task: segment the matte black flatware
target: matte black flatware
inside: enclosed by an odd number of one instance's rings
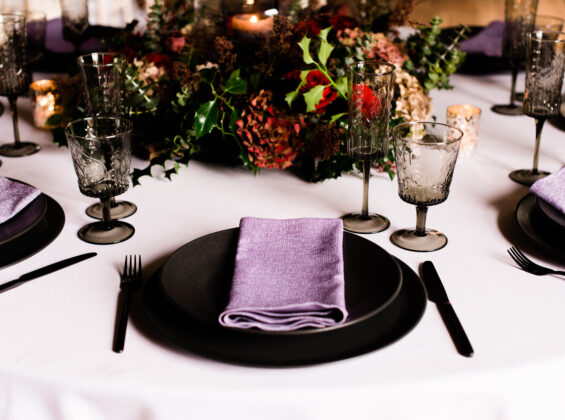
[[[51,273],[74,264],[82,261],[88,259],[97,255],[95,252],[91,252],[66,259],[46,266],[22,275],[18,279],[10,281],[0,285],[0,293],[9,290],[22,284],[28,281]]]
[[[121,301],[118,305],[119,311],[117,320],[117,324],[113,348],[114,352],[119,353],[123,351],[128,320],[131,292],[141,284],[142,277],[141,256],[131,256],[130,254],[128,262],[128,256],[125,257],[123,272],[121,277],[120,286],[121,291],[120,296]]]
[[[427,261],[422,264],[422,279],[428,295],[428,299],[436,304],[438,310],[459,353],[464,356],[471,357],[474,352],[473,348],[454,310],[450,302],[444,287],[434,266],[431,261]]]
[[[555,274],[558,275],[565,275],[565,271],[560,271],[551,269],[547,267],[543,266],[537,264],[531,260],[521,251],[515,247],[511,247],[508,251],[509,254],[516,263],[525,271],[532,274],[540,276],[541,275]]]

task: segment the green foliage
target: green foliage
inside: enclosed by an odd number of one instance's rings
[[[459,41],[463,39],[468,28],[464,26],[460,28],[452,40],[446,45],[441,39],[441,30],[440,25],[443,21],[437,16],[431,19],[429,27],[420,27],[418,32],[408,38],[405,45],[406,50],[411,59],[404,63],[405,70],[417,77],[424,88],[429,91],[435,88],[442,89],[450,89],[449,78],[451,74],[455,73],[462,64],[465,58],[465,53],[458,48]]]

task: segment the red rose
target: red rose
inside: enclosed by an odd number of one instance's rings
[[[379,98],[371,89],[371,88],[364,84],[359,84],[353,87],[353,100],[355,105],[358,110],[360,109],[364,116],[368,118],[373,118],[377,115],[381,108],[381,102]]]
[[[164,67],[169,68],[172,64],[172,60],[168,55],[164,54],[161,54],[151,53],[147,55],[147,59],[153,63],[158,67]]]
[[[327,85],[331,83],[326,76],[322,72],[318,70],[312,70],[307,74],[305,84],[301,87],[300,92],[306,92],[316,86],[321,85]]]
[[[317,103],[316,108],[318,111],[322,111],[323,109],[337,98],[338,94],[334,89],[328,86],[324,90],[322,98],[318,104]]]
[[[179,53],[184,48],[186,40],[185,39],[183,35],[178,31],[174,31],[166,40],[166,46],[168,50],[174,53]]]
[[[320,33],[322,29],[320,23],[313,19],[308,19],[297,23],[294,28],[295,33],[300,36],[306,36],[310,38],[314,38],[316,36]]]
[[[329,17],[328,22],[336,31],[346,29],[350,29],[356,27],[357,25],[354,19],[348,16],[340,15],[333,15]]]

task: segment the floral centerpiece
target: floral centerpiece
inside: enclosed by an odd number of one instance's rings
[[[157,0],[153,6],[145,29],[140,31],[134,21],[108,43],[110,48],[125,54],[128,59],[126,95],[126,112],[134,122],[135,130],[134,152],[150,160],[146,169],[135,169],[132,175],[135,184],[156,165],[164,166],[167,178],[192,159],[219,161],[234,165],[240,164],[254,172],[264,168],[299,168],[301,176],[313,182],[333,178],[356,167],[356,162],[346,154],[347,112],[346,66],[354,61],[378,58],[396,65],[391,123],[430,119],[430,89],[449,88],[449,77],[462,63],[465,55],[456,47],[464,29],[447,43],[440,41],[440,18],[434,18],[428,26],[421,25],[405,40],[400,40],[393,28],[406,22],[407,11],[411,10],[412,0],[401,0],[394,10],[374,12],[367,27],[362,26],[345,10],[321,10],[304,18],[275,16],[272,30],[263,37],[243,41],[232,38],[228,32],[215,34],[204,43],[191,6],[180,0]],[[394,174],[394,157],[390,154],[378,163],[379,170]]]

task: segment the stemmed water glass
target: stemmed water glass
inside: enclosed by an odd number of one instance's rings
[[[86,105],[86,116],[105,116],[118,117],[123,116],[124,110],[125,75],[126,60],[123,55],[112,53],[93,52],[79,57],[78,62],[83,83]],[[136,212],[137,208],[135,204],[128,201],[117,201],[112,198],[110,202],[112,217],[118,219],[130,216]],[[102,207],[99,202],[86,208],[86,212],[91,218],[102,219]]]
[[[75,52],[77,52],[84,41],[85,41],[87,33],[86,32],[89,26],[88,5],[88,0],[60,0],[62,15],[63,35],[63,39],[73,44]]]
[[[491,108],[493,112],[505,115],[523,115],[522,107],[515,104],[516,96],[516,81],[519,68],[522,66],[525,58],[526,45],[526,34],[534,30],[535,19],[537,10],[538,0],[505,0],[505,19],[503,39],[503,57],[509,60],[511,68],[512,78],[510,103],[505,105],[495,105]]]
[[[523,109],[525,114],[535,119],[536,135],[532,170],[524,169],[512,171],[509,176],[514,181],[527,186],[531,185],[537,180],[544,177],[550,173],[538,170],[539,150],[542,130],[546,119],[557,116],[560,110],[562,96],[561,95],[565,65],[565,32],[553,32],[535,31],[527,35],[526,87],[524,97]]]
[[[428,207],[442,203],[447,199],[463,133],[462,131],[450,125],[432,122],[411,122],[397,125],[392,132],[397,171],[398,185],[398,192],[401,199],[410,204],[416,205],[416,229],[404,229],[394,232],[390,239],[396,245],[404,249],[415,251],[433,251],[443,248],[447,243],[447,237],[442,233],[435,230],[426,229],[426,219]]]
[[[27,65],[26,46],[26,25],[25,16],[18,14],[0,14],[0,95],[8,97],[13,126],[14,138],[14,143],[0,146],[0,155],[14,157],[32,154],[40,150],[40,147],[34,143],[20,141],[18,122],[17,102],[18,96],[27,93],[31,79],[31,76]]]
[[[96,244],[111,244],[125,241],[133,235],[135,230],[130,224],[121,221],[113,220],[110,211],[110,199],[125,192],[129,187],[129,175],[131,156],[131,142],[132,124],[129,120],[113,117],[91,117],[72,121],[66,126],[65,131],[78,180],[79,189],[82,194],[90,197],[99,198],[103,208],[103,220],[86,225],[79,230],[78,235],[84,241]]]
[[[372,162],[382,158],[386,155],[388,148],[388,130],[393,74],[395,66],[384,61],[373,60],[356,62],[348,66],[347,71],[349,122],[349,133],[347,145],[349,155],[363,163],[363,200],[361,213],[350,213],[342,216],[345,230],[358,233],[373,233],[382,231],[388,228],[391,222],[385,217],[378,214],[370,214],[368,210],[368,195],[370,171]]]

